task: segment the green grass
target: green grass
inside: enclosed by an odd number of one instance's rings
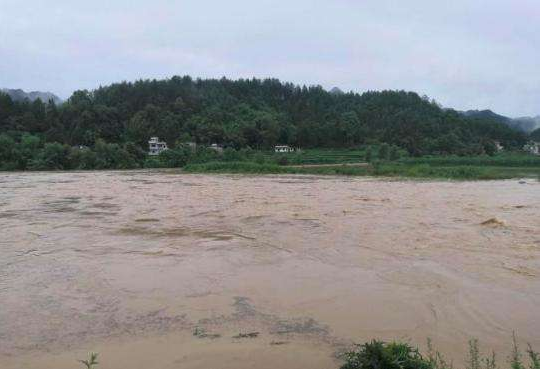
[[[258,152],[257,156],[249,157],[244,161],[236,161],[226,162],[220,161],[186,165],[185,170],[189,172],[268,174],[275,173],[331,175],[369,176],[429,179],[472,180],[489,180],[534,177],[540,178],[540,157],[521,153],[503,153],[493,156],[478,156],[470,157],[448,156],[429,156],[417,158],[403,157],[404,152],[398,153],[403,158],[396,161],[375,161],[371,166],[363,167],[346,166],[342,164],[359,163],[365,160],[366,148],[360,149],[310,149],[295,153],[281,154],[270,152]],[[331,166],[294,168],[289,165],[304,165],[306,164],[332,164]],[[378,146],[372,146],[373,157],[376,157]],[[286,164],[282,166],[277,163]]]
[[[353,163],[365,161],[365,150],[355,149],[308,149],[299,152],[284,154],[277,154],[273,152],[266,152],[265,155],[268,159],[274,161],[281,157],[286,157],[290,165],[291,164],[297,165],[306,164],[330,164]]]
[[[523,153],[503,153],[493,156],[474,156],[470,157],[450,156],[428,156],[416,158],[404,158],[399,161],[406,164],[427,164],[435,166],[456,166],[460,165],[481,166],[515,167],[535,167],[540,169],[540,156],[536,156]]]
[[[406,164],[427,164],[437,166],[459,166],[463,165],[480,166],[517,167],[535,167],[540,168],[540,156],[536,156],[524,153],[514,152],[505,152],[492,156],[483,155],[477,156],[451,156],[453,155],[441,156],[407,157],[405,150],[399,150],[399,156],[401,157],[400,162]],[[264,152],[265,157],[270,161],[274,161],[280,157],[286,157],[290,164],[298,165],[303,164],[330,164],[353,163],[365,161],[366,155],[366,147],[357,149],[307,149],[297,153],[280,154],[276,154],[272,152]],[[377,158],[378,146],[374,145],[371,146],[373,158]]]
[[[381,176],[419,178],[433,178],[463,180],[489,180],[534,177],[540,175],[540,168],[497,167],[461,165],[447,166],[437,166],[425,164],[386,163],[385,163],[383,164],[375,165],[372,172],[373,176]]]
[[[473,180],[491,180],[516,178],[540,176],[540,168],[535,168],[471,166],[435,166],[424,164],[390,163],[392,162],[378,163],[368,167],[360,167],[340,165],[321,167],[291,167],[265,163],[261,164],[250,162],[211,162],[202,164],[190,164],[183,169],[187,172],[206,173],[235,173],[258,174],[304,174],[327,175],[368,176],[391,177],[398,177],[426,179]]]
[[[230,162],[211,162],[199,164],[189,164],[184,167],[184,171],[189,172],[204,172],[227,173],[249,173],[260,174],[283,173],[288,173],[287,167],[276,165],[278,164],[260,164],[246,161]]]
[[[310,167],[304,168],[296,167],[280,166],[276,164],[270,164],[266,163],[260,164],[252,162],[211,162],[202,164],[190,164],[185,167],[183,171],[197,173],[234,173],[257,174],[306,174],[329,175],[368,175],[370,170],[364,167],[354,167],[339,165],[328,167]]]

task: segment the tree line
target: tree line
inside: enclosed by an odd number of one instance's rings
[[[180,142],[192,141],[202,144],[218,143],[228,148],[261,150],[268,149],[277,144],[285,144],[305,148],[341,148],[383,143],[405,149],[413,156],[436,154],[474,155],[493,152],[495,140],[510,149],[522,147],[528,137],[493,119],[467,117],[454,110],[441,108],[437,103],[413,92],[397,91],[370,91],[362,94],[328,92],[319,86],[303,87],[273,79],[193,79],[188,76],[176,76],[169,79],[117,83],[91,91],[81,90],[74,92],[67,102],[59,106],[42,100],[15,102],[7,94],[0,94],[0,134],[7,147],[18,147],[10,151],[3,147],[0,162],[13,164],[13,155],[23,155],[16,160],[25,162],[25,146],[39,147],[44,152],[31,160],[38,168],[53,151],[80,146],[87,147],[100,159],[104,151],[117,151],[118,158],[103,160],[123,166],[140,165],[149,136],[159,136],[173,148]],[[109,166],[97,159],[98,167]]]

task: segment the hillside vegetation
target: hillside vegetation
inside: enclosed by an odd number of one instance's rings
[[[527,136],[490,117],[467,116],[452,110],[442,109],[434,102],[413,92],[397,91],[367,92],[363,94],[329,92],[318,86],[302,87],[272,79],[263,80],[193,79],[187,76],[160,80],[141,80],[133,83],[123,82],[89,91],[76,91],[66,103],[58,106],[51,102],[33,101],[14,101],[6,94],[0,94],[0,133],[5,141],[9,139],[19,144],[25,134],[35,136],[39,142],[33,143],[43,148],[45,143],[57,142],[62,145],[82,145],[92,148],[99,142],[114,144],[132,154],[138,149],[146,150],[148,137],[159,136],[173,148],[178,141],[195,141],[201,144],[216,143],[233,148],[267,149],[278,143],[305,148],[346,148],[381,142],[398,147],[413,156],[432,154],[474,155],[494,152],[494,141],[500,141],[507,149],[519,148],[526,142]],[[12,160],[3,152],[0,161]],[[132,157],[139,164],[140,158]]]

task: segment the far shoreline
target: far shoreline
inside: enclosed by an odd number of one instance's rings
[[[499,177],[486,178],[480,177],[469,177],[461,178],[449,176],[448,177],[432,175],[410,175],[406,172],[399,173],[395,172],[388,175],[372,173],[365,171],[370,167],[370,163],[346,164],[321,164],[280,166],[274,171],[255,171],[221,168],[216,169],[212,168],[208,169],[203,164],[189,165],[184,168],[137,168],[115,169],[96,169],[28,170],[0,171],[0,175],[21,174],[78,174],[94,172],[101,173],[105,172],[127,174],[134,173],[159,173],[193,175],[226,175],[256,177],[279,176],[314,176],[322,178],[363,178],[373,180],[396,182],[400,181],[415,182],[487,182],[532,180],[536,179],[540,182],[540,173],[530,168],[520,168],[492,167],[503,171]],[[514,174],[509,169],[517,169]],[[355,170],[360,168],[362,171]]]

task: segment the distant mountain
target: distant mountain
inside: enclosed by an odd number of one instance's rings
[[[42,92],[38,91],[26,92],[20,89],[0,89],[0,91],[9,95],[13,100],[18,101],[23,101],[27,99],[32,102],[40,98],[42,102],[46,103],[51,99],[57,105],[61,104],[64,101],[54,94],[50,92]]]
[[[513,128],[521,131],[526,133],[530,133],[536,129],[540,128],[540,116],[532,117],[522,117],[513,119],[508,117],[497,114],[490,110],[470,110],[462,113],[466,116],[473,118],[487,119],[503,123]]]
[[[489,119],[501,122],[510,125],[512,119],[508,117],[497,114],[490,110],[469,110],[469,111],[462,112],[465,116],[473,118]]]
[[[539,116],[533,117],[522,117],[514,119],[514,124],[518,126],[518,128],[526,132],[532,132],[532,131],[540,129],[540,114]]]
[[[333,87],[329,92],[334,95],[342,95],[345,93],[338,87]]]

